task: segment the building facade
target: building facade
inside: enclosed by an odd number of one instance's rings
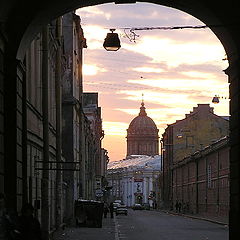
[[[27,133],[26,137],[27,141],[27,154],[21,178],[25,188],[25,194],[24,202],[32,203],[35,209],[35,215],[42,220],[42,225],[44,230],[44,234],[47,234],[55,229],[56,225],[61,224],[62,220],[62,201],[57,195],[61,195],[62,181],[62,175],[57,173],[55,170],[57,162],[63,161],[59,144],[58,137],[60,135],[59,122],[61,118],[59,110],[61,103],[55,96],[59,90],[58,86],[61,84],[61,73],[62,69],[57,66],[62,66],[63,59],[58,57],[58,53],[62,52],[61,42],[57,41],[62,37],[55,31],[57,23],[61,25],[61,19],[57,19],[43,29],[32,42],[25,56],[26,80],[26,86],[22,86],[26,92],[26,125]],[[22,202],[18,204],[20,209]]]
[[[159,184],[161,170],[161,157],[157,155],[155,156],[143,156],[133,156],[123,160],[114,162],[110,162],[108,165],[108,173],[107,178],[108,182],[108,186],[112,187],[110,191],[110,200],[120,199],[125,204],[130,207],[137,203],[142,204],[149,203],[151,207],[155,208],[160,205],[160,200],[161,194]]]
[[[222,221],[228,223],[229,205],[229,137],[224,137],[203,149],[192,154],[173,165],[173,169],[172,171],[173,175],[172,196],[173,208],[175,208],[176,201],[181,203],[181,209],[180,211],[184,213],[199,214],[206,217],[216,217]]]
[[[218,116],[213,113],[213,109],[207,104],[198,104],[198,107],[195,107],[191,113],[186,115],[186,118],[169,125],[165,130],[161,141],[163,161],[163,198],[164,206],[172,209],[179,196],[179,192],[176,190],[180,180],[181,179],[189,177],[192,181],[196,181],[195,174],[193,178],[189,175],[194,174],[193,168],[189,166],[194,162],[189,163],[185,169],[183,168],[176,170],[181,162],[193,154],[200,151],[201,153],[207,147],[224,137],[228,136],[229,132],[229,126],[227,118]],[[197,212],[198,206],[196,207],[196,202],[188,202],[189,208],[191,204],[195,207],[194,211],[192,207],[192,212]],[[185,172],[181,174],[176,174],[180,171],[184,170]],[[229,160],[225,157],[226,165]],[[201,195],[193,197],[196,199]],[[196,188],[192,188],[194,192]],[[189,168],[190,170],[185,170]]]
[[[92,163],[90,168],[88,169],[93,173],[92,177],[93,181],[92,182],[92,187],[93,191],[92,195],[92,199],[99,198],[103,197],[102,188],[102,181],[106,174],[105,165],[106,165],[105,161],[107,160],[108,161],[107,157],[107,153],[103,151],[102,146],[102,141],[104,137],[104,132],[102,128],[101,107],[99,107],[98,102],[98,93],[84,93],[83,96],[83,111],[90,125],[90,127],[92,134],[91,143],[94,147],[92,153],[91,151],[92,157]]]
[[[158,155],[159,153],[159,143],[158,130],[156,125],[153,120],[149,117],[147,116],[146,109],[144,105],[144,101],[141,104],[139,115],[132,120],[127,131],[127,157],[133,155],[147,155],[151,156]]]
[[[82,116],[82,110],[81,112],[83,91],[82,86],[82,62],[83,48],[86,48],[86,40],[84,37],[83,31],[80,24],[80,17],[73,12],[64,15],[62,19],[62,30],[64,49],[64,56],[66,60],[66,63],[62,78],[62,153],[65,160],[63,175],[64,187],[66,198],[64,202],[65,208],[64,217],[65,221],[70,221],[73,217],[74,200],[75,200],[84,195],[82,186],[83,184],[80,171],[81,171],[81,163],[82,159],[81,150],[80,131]],[[75,169],[75,171],[71,170]]]
[[[79,198],[96,199],[95,191],[96,175],[100,173],[104,175],[106,173],[105,169],[108,159],[106,150],[101,149],[101,142],[103,135],[101,113],[101,108],[97,106],[97,111],[90,121],[83,108],[82,71],[82,60],[83,48],[87,46],[80,23],[80,18],[73,11],[53,21],[42,30],[32,42],[26,53],[23,68],[26,73],[26,86],[20,86],[26,95],[26,105],[18,106],[26,109],[25,119],[26,137],[26,155],[22,164],[22,169],[18,167],[19,175],[18,186],[22,185],[22,191],[18,190],[17,204],[19,213],[23,202],[33,203],[36,217],[40,220],[43,231],[44,239],[48,239],[53,231],[64,223],[70,223],[73,218],[74,208],[74,200]],[[18,141],[22,141],[20,131]],[[98,167],[104,167],[102,172]],[[91,126],[94,121],[94,127]]]

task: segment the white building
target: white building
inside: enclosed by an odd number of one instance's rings
[[[130,156],[132,157],[118,161],[110,162],[108,165],[108,171],[107,178],[109,186],[113,186],[110,192],[110,200],[121,199],[123,203],[130,207],[137,203],[143,204],[144,203],[149,203],[151,207],[155,207],[159,203],[160,197],[160,184],[161,162],[161,156],[157,155],[156,156],[134,155]]]

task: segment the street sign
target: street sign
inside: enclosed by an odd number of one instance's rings
[[[100,189],[96,189],[95,194],[97,197],[103,197],[103,191]]]

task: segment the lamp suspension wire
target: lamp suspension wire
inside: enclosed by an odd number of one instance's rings
[[[227,24],[224,25],[222,24],[218,24],[200,25],[195,25],[171,26],[166,26],[148,27],[126,27],[114,28],[117,29],[121,29],[134,31],[147,30],[171,30],[192,29],[196,29],[213,28],[222,27],[231,26],[239,24],[240,23],[231,23]]]
[[[170,26],[148,27],[124,27],[114,28],[114,30],[119,29],[119,30],[123,30],[126,37],[131,41],[135,42],[136,38],[140,37],[136,34],[135,31],[140,31],[157,30],[172,30],[189,29],[202,29],[210,27],[216,27],[221,25],[214,25],[210,26],[204,25],[190,26],[190,25],[188,26]],[[130,33],[129,34],[125,31],[129,30]],[[111,31],[112,31],[112,28],[108,29]]]
[[[202,29],[211,28],[224,27],[225,25],[220,24],[216,24],[214,25],[195,25],[175,26],[166,26],[148,27],[124,27],[114,28],[114,30],[119,29],[119,30],[123,30],[125,35],[130,41],[135,42],[136,42],[136,38],[141,37],[134,32],[136,31],[140,31],[157,30],[174,30],[191,29]],[[130,33],[125,32],[128,30]],[[235,25],[233,24],[228,24],[231,25]],[[110,31],[112,29],[111,27]]]
[[[165,26],[155,27],[140,27],[124,28],[118,28],[121,29],[133,31],[151,30],[171,30],[188,29],[201,29],[208,28],[211,26],[203,25],[199,25],[195,26],[169,26],[163,27]],[[217,26],[216,24],[215,26]]]

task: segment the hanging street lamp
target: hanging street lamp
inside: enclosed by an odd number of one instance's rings
[[[187,29],[203,29],[211,27],[221,27],[224,25],[200,25],[192,26],[186,25],[188,26],[169,26],[149,27],[128,27],[120,28],[118,29],[123,29],[126,37],[132,42],[136,42],[136,38],[140,36],[136,34],[135,31],[139,31],[144,30],[142,31],[151,30],[168,30]],[[116,51],[121,48],[120,41],[117,33],[115,33],[113,32],[117,29],[110,29],[111,33],[107,33],[107,35],[104,41],[103,46],[107,51]],[[130,32],[128,35],[125,31],[125,30],[129,30]],[[135,0],[130,0],[131,3],[131,1],[135,2]],[[118,3],[122,1],[123,0],[119,0]]]
[[[219,103],[219,96],[215,95],[212,100],[212,103],[217,104]]]
[[[227,97],[223,97],[218,95],[215,95],[212,100],[212,103],[217,104],[220,102],[220,98],[223,99],[229,99]]]
[[[107,33],[107,35],[104,41],[103,46],[107,51],[116,51],[121,48],[120,41],[120,40],[117,33],[115,33],[113,32],[117,29],[110,29],[111,33]]]

